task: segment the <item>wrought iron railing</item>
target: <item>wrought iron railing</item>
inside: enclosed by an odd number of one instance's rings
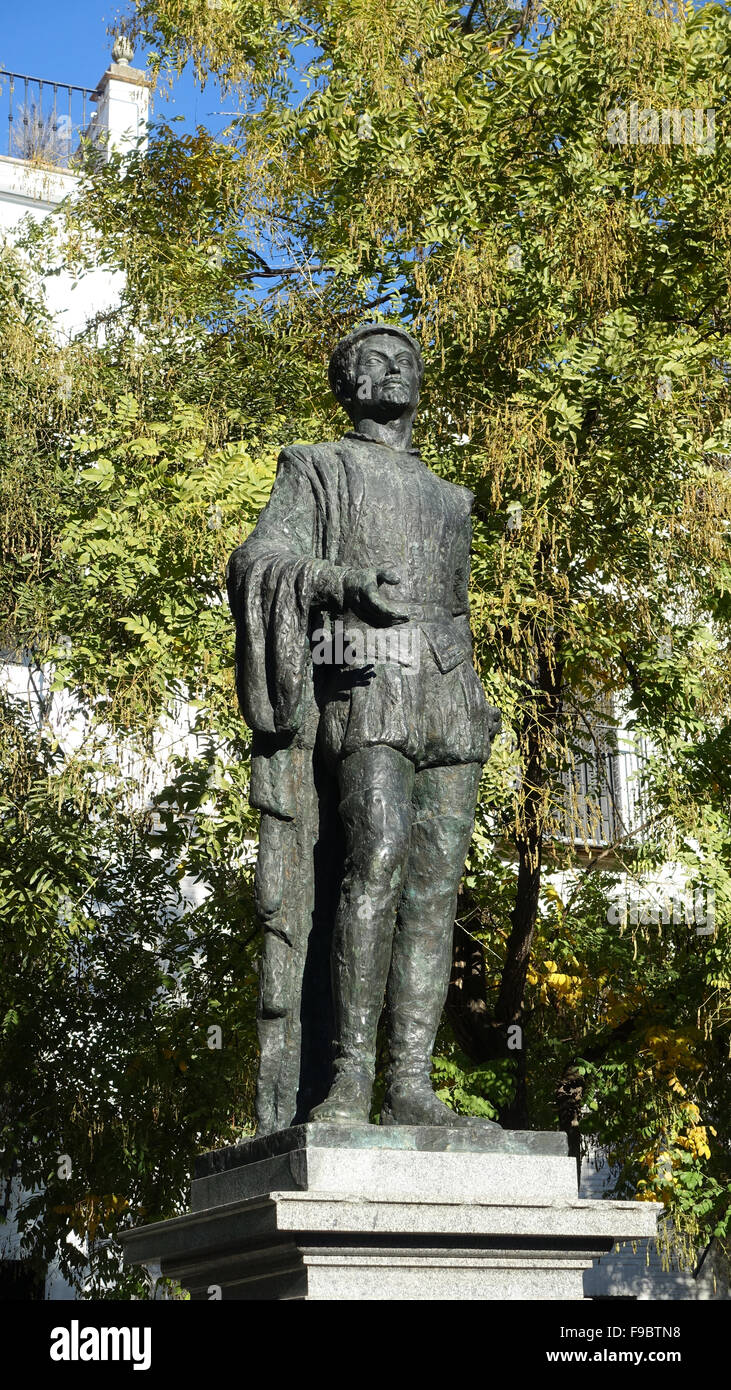
[[[72,168],[79,162],[83,141],[96,139],[96,113],[93,103],[96,94],[93,89],[35,78],[24,74],[12,73],[0,69],[0,154],[33,162],[45,167]],[[2,132],[2,116],[6,117],[7,137]]]
[[[555,838],[562,841],[570,840],[589,849],[620,844],[630,838],[641,844],[643,829],[648,819],[647,795],[642,782],[642,775],[651,751],[644,739],[633,740],[626,734],[612,726],[597,725],[590,744],[575,757],[573,767],[562,774],[564,789],[563,813],[559,812]]]

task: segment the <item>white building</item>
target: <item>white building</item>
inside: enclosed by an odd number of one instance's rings
[[[0,71],[0,129],[7,126],[7,139],[0,143],[0,236],[11,237],[26,216],[38,222],[55,212],[66,198],[73,197],[80,178],[79,165],[85,150],[93,150],[105,161],[114,152],[122,154],[146,139],[151,85],[144,72],[131,66],[132,46],[122,36],[115,41],[112,61],[95,88],[81,88],[63,82]],[[64,269],[46,285],[46,300],[62,336],[70,340],[92,316],[116,304],[122,285],[121,273],[95,269],[78,282]]]

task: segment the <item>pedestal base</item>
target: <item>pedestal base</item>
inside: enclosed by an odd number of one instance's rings
[[[180,1281],[194,1299],[273,1300],[288,1299],[405,1300],[444,1299],[583,1299],[582,1273],[618,1240],[653,1236],[659,1207],[655,1204],[578,1199],[575,1161],[567,1156],[566,1136],[550,1133],[309,1124],[206,1155],[197,1161],[190,1214],[125,1233],[125,1263],[159,1263],[163,1273]]]

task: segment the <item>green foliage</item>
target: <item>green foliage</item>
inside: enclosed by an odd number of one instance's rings
[[[45,1183],[25,1232],[29,1249],[49,1252],[70,1228],[99,1239],[129,1221],[169,1214],[179,1205],[193,1152],[229,1140],[251,1121],[254,997],[251,850],[256,828],[247,803],[247,734],[234,708],[231,627],[223,596],[224,564],[265,499],[281,444],[329,438],[342,427],[324,382],[332,342],[363,316],[408,320],[423,343],[427,372],[417,441],[428,463],[474,490],[473,625],[483,681],[504,714],[504,731],[485,774],[469,871],[470,929],[485,946],[486,1006],[494,1007],[513,958],[509,917],[520,906],[513,853],[545,857],[539,906],[519,982],[530,1123],[555,1127],[557,1083],[573,1075],[582,1090],[581,1128],[612,1151],[626,1192],[660,1196],[690,1240],[725,1233],[728,1220],[731,806],[727,761],[729,718],[729,278],[731,271],[730,33],[726,6],[661,12],[636,0],[560,0],[530,15],[529,36],[515,11],[395,0],[378,7],[342,0],[301,4],[137,0],[136,18],[162,72],[190,61],[241,101],[228,131],[181,137],[163,123],[145,151],[92,170],[54,232],[29,230],[26,244],[39,274],[59,252],[80,274],[96,261],[126,272],[121,306],[70,347],[58,346],[21,258],[0,254],[0,444],[3,545],[0,598],[3,643],[49,677],[39,699],[2,704],[0,755],[11,790],[0,804],[3,1046],[2,1143],[29,1185]],[[646,772],[644,832],[591,862],[566,821],[565,775],[614,696],[656,751]],[[634,881],[646,885],[667,861],[716,895],[716,935],[701,938],[685,925],[611,922],[612,893]],[[457,1110],[494,1115],[509,1105],[520,1080],[511,1057],[473,1065],[443,1031],[434,1070],[440,1092]],[[642,107],[714,108],[715,145],[609,144],[608,112]],[[74,1157],[72,1179],[53,1178],[59,1153]],[[204,1030],[219,1022],[226,1046],[211,1052]],[[99,1247],[99,1270],[116,1262],[115,1247]]]
[[[441,1100],[452,1107],[457,1114],[481,1116],[491,1120],[497,1120],[501,1111],[512,1096],[514,1085],[511,1063],[506,1059],[501,1059],[489,1064],[476,1065],[457,1049],[452,1056],[434,1056],[432,1078],[436,1093]]]
[[[0,1004],[3,1061],[2,1142],[7,1166],[16,1165],[26,1189],[40,1189],[24,1205],[23,1220],[33,1252],[51,1259],[58,1241],[62,1270],[73,1275],[85,1262],[64,1239],[69,1230],[93,1244],[115,1232],[121,1220],[158,1219],[183,1200],[194,1153],[236,1133],[251,1114],[254,1054],[252,1019],[256,985],[251,956],[253,925],[246,886],[230,866],[233,836],[225,788],[221,795],[222,816],[185,823],[180,813],[203,759],[183,768],[164,796],[178,814],[171,834],[148,808],[130,802],[129,791],[88,748],[75,754],[73,776],[61,749],[52,747],[16,701],[2,701],[4,783],[13,789],[0,802],[4,855],[0,891],[3,913],[4,963]],[[212,890],[206,897],[193,891],[203,866]],[[107,1256],[102,1245],[92,1273],[101,1280]],[[209,1046],[211,1025],[221,1028],[222,1048]],[[66,1153],[72,1172],[59,1174],[59,1160]],[[226,867],[215,861],[226,844]],[[216,771],[215,755],[208,751],[208,768]]]

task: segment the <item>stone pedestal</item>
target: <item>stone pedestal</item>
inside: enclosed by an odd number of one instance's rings
[[[125,1262],[154,1263],[189,1290],[193,1299],[280,1300],[582,1299],[582,1273],[617,1241],[654,1235],[659,1205],[646,1203],[578,1199],[575,1165],[563,1134],[467,1129],[307,1124],[205,1155],[197,1161],[190,1214],[125,1233]]]

